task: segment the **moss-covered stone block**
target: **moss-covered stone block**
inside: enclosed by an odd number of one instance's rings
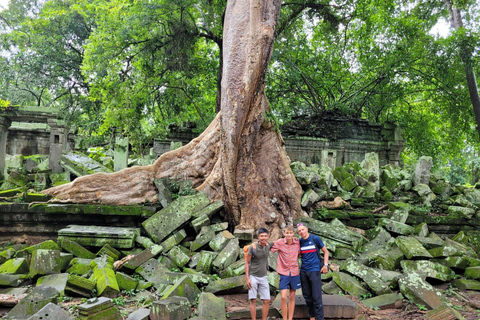
[[[405,260],[401,262],[401,266],[404,273],[415,272],[423,276],[439,280],[445,282],[451,281],[453,278],[453,274],[452,270],[448,267],[436,262],[427,260],[417,260],[413,261]]]
[[[71,294],[83,296],[88,298],[92,296],[93,292],[96,287],[96,281],[72,274],[68,274],[67,284],[65,290]]]
[[[185,248],[181,246],[176,246],[169,251],[167,255],[177,266],[182,267],[186,265],[190,260],[188,249]]]
[[[107,256],[103,256],[93,260],[90,265],[93,270],[93,274],[90,279],[96,282],[96,289],[98,295],[109,296],[116,296],[120,291],[116,277],[113,267],[113,259]]]
[[[57,273],[60,273],[63,265],[62,261],[60,257],[60,250],[52,250],[38,249],[32,253],[32,257],[30,265],[30,274],[33,278],[38,275],[45,275]]]
[[[363,280],[367,285],[376,295],[380,295],[392,292],[388,284],[381,279],[381,274],[375,270],[361,264],[356,261],[352,260],[347,260],[344,265],[342,269],[355,276]]]
[[[457,279],[453,281],[453,285],[463,291],[467,290],[471,290],[480,291],[480,282],[475,280],[461,279]]]
[[[35,288],[25,297],[12,309],[5,315],[4,315],[3,319],[8,320],[27,319],[32,316],[46,305],[51,302],[56,303],[59,292],[55,288],[48,286],[40,286]]]
[[[351,276],[345,273],[341,272],[334,272],[332,275],[333,281],[344,291],[351,295],[358,297],[362,296],[363,295],[368,295],[369,291],[362,286],[361,283]]]
[[[213,262],[217,256],[218,254],[217,252],[205,251],[201,251],[200,254],[201,252],[200,258],[196,267],[196,271],[202,272],[206,274],[211,274],[212,272],[212,266]]]
[[[473,267],[467,267],[465,270],[464,275],[466,278],[473,279],[480,279],[480,266],[477,266]]]
[[[93,259],[97,256],[96,255],[81,245],[74,241],[67,239],[62,239],[61,244],[62,249],[73,254],[76,257],[87,259]]]
[[[197,195],[180,197],[174,201],[167,207],[158,212],[142,223],[142,225],[149,236],[157,243],[161,243],[169,234],[189,221],[194,213],[206,207],[210,202],[207,195],[202,192],[195,194]]]
[[[131,291],[135,290],[137,288],[138,280],[122,272],[116,272],[116,279],[120,290]]]
[[[162,283],[165,273],[171,271],[154,259],[150,259],[144,263],[135,270],[135,272],[143,277],[147,281],[154,284]]]
[[[412,273],[404,274],[399,280],[399,285],[400,291],[404,297],[414,303],[423,305],[430,309],[435,309],[439,307],[444,303],[444,299],[441,293],[437,290],[431,285],[422,278],[422,276],[417,273],[413,272]]]
[[[192,280],[187,276],[185,276],[180,279],[163,295],[162,300],[171,297],[176,296],[180,296],[185,297],[193,304],[198,298],[201,292]]]
[[[239,244],[239,239],[235,238],[229,241],[228,243],[215,259],[212,264],[213,270],[218,273],[219,271],[223,270],[230,265],[236,261],[240,251]]]
[[[149,317],[152,320],[162,320],[169,319],[174,320],[186,319],[191,316],[191,302],[186,297],[178,296],[171,296],[170,298],[157,301],[154,301],[151,306],[151,309]]]
[[[10,274],[0,274],[0,286],[5,287],[17,287],[21,285],[29,279],[30,279],[30,275],[26,274],[14,274],[16,275]]]
[[[169,237],[164,240],[161,244],[163,248],[163,252],[167,252],[171,250],[174,246],[178,245],[187,235],[185,230],[183,228],[181,231],[175,232]]]
[[[11,274],[27,274],[29,271],[29,265],[27,259],[23,258],[18,258],[14,259],[11,259],[6,261],[5,263],[0,266],[0,273]]]
[[[373,309],[380,309],[380,310],[388,308],[394,308],[396,302],[399,301],[403,300],[403,296],[399,293],[390,293],[386,294],[380,295],[379,296],[363,300],[362,303],[367,306]]]
[[[61,242],[65,239],[74,241],[83,246],[101,247],[107,244],[115,248],[125,249],[129,249],[134,247],[136,236],[140,236],[140,229],[138,228],[110,227],[100,226],[74,225],[69,225],[68,227],[58,231],[58,241]]]
[[[36,285],[37,287],[42,285],[45,286],[49,286],[54,288],[58,291],[61,296],[65,295],[65,290],[67,283],[68,278],[68,274],[66,273],[61,273],[59,274],[53,274],[45,276],[40,277],[37,281]]]
[[[433,258],[431,254],[427,251],[417,239],[413,237],[405,237],[401,236],[397,237],[395,241],[397,245],[403,253],[407,259],[418,258]]]
[[[204,317],[205,319],[218,320],[226,320],[225,302],[225,298],[216,297],[213,293],[204,292],[199,295],[198,304],[197,310],[200,317]]]
[[[190,249],[192,251],[196,251],[203,248],[208,245],[208,244],[215,236],[215,232],[212,230],[210,230],[197,236],[194,241],[191,242]]]
[[[82,275],[88,274],[91,270],[90,264],[92,261],[92,259],[76,258],[75,258],[70,261],[69,268],[65,271],[69,274]]]
[[[100,297],[87,300],[86,302],[78,306],[78,315],[77,320],[112,320],[123,319],[119,311],[113,304],[112,299],[104,297]]]
[[[97,253],[96,255],[99,256],[106,255],[110,256],[113,260],[117,260],[120,258],[121,254],[121,252],[114,248],[109,244],[105,244]]]
[[[210,292],[216,294],[242,293],[247,292],[245,284],[246,280],[245,274],[240,276],[223,279],[216,280],[209,283],[209,285],[205,287],[204,292]]]
[[[210,248],[215,251],[217,252],[222,250],[227,244],[230,240],[235,238],[233,234],[226,230],[219,232],[209,243]]]
[[[408,225],[404,223],[400,223],[400,222],[385,218],[380,218],[382,219],[379,219],[378,225],[382,227],[391,232],[402,235],[410,235],[414,234],[415,230],[414,227]]]
[[[206,216],[210,219],[217,213],[222,209],[224,208],[224,204],[222,200],[218,200],[209,205],[202,209],[193,213],[192,216],[195,219],[201,216]]]

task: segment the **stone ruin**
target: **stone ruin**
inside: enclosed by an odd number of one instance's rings
[[[0,304],[14,306],[3,319],[40,319],[45,313],[54,314],[59,319],[119,319],[128,315],[128,319],[227,319],[249,319],[248,309],[231,310],[226,302],[232,294],[246,294],[242,247],[254,240],[254,230],[236,230],[223,221],[223,202],[210,203],[204,193],[197,193],[184,181],[157,180],[158,203],[120,207],[99,205],[50,203],[48,196],[27,191],[28,184],[0,193],[0,216],[5,225],[0,228],[0,238],[11,240],[13,235],[21,236],[23,232],[46,235],[52,239],[31,245],[5,243],[0,252],[0,292]],[[370,152],[361,163],[353,161],[333,169],[326,165],[292,162],[292,170],[304,190],[302,206],[308,214],[294,223],[303,222],[311,232],[322,238],[331,254],[331,272],[322,276],[326,318],[361,318],[360,305],[375,309],[398,307],[409,303],[430,311],[423,313],[426,319],[459,319],[478,310],[469,299],[468,292],[480,291],[480,230],[480,185],[469,188],[450,184],[441,176],[431,173],[432,158],[421,157],[413,173],[393,165],[380,166],[378,155]],[[276,272],[276,255],[272,254],[269,260],[269,282],[273,293],[277,290],[279,278]],[[299,294],[295,318],[307,317]],[[280,318],[278,295],[270,310],[270,316]],[[452,297],[464,301],[463,309],[454,308]],[[65,307],[72,296],[77,298],[76,308]]]

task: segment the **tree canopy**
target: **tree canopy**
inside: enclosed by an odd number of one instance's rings
[[[209,124],[219,109],[222,56],[222,34],[226,0],[148,0],[114,0],[107,2],[96,0],[12,0],[8,8],[0,13],[0,30],[2,53],[0,60],[0,97],[14,104],[55,105],[65,109],[69,121],[77,127],[79,133],[95,137],[109,136],[114,130],[125,132],[134,145],[141,146],[152,138],[165,135],[169,125],[195,121],[199,132]],[[447,37],[436,36],[431,30],[438,22],[451,20],[448,1],[348,0],[340,3],[317,0],[287,1],[283,2],[275,37],[274,51],[266,81],[266,92],[275,116],[284,123],[297,116],[331,114],[343,117],[361,117],[377,123],[394,122],[403,127],[406,144],[405,161],[420,155],[432,155],[439,165],[445,165],[467,149],[478,150],[479,135],[466,78],[465,65],[475,74],[479,71],[478,50],[480,46],[478,1],[462,1],[454,4],[462,16],[463,27],[453,28]]]

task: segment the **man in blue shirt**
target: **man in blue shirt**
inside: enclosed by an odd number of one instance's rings
[[[327,273],[328,271],[329,252],[319,237],[315,235],[309,234],[308,229],[302,222],[297,225],[297,232],[300,236],[301,258],[302,263],[301,266],[300,274],[302,293],[305,300],[310,318],[310,320],[324,320],[324,314],[322,296],[322,290],[321,273]],[[318,254],[317,250],[323,251],[324,257],[323,266]]]

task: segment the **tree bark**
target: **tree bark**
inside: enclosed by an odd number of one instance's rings
[[[303,214],[300,204],[302,191],[290,168],[290,161],[286,153],[283,140],[273,120],[265,115],[270,111],[264,90],[265,76],[272,52],[274,35],[281,4],[281,0],[237,0],[227,2],[223,39],[223,67],[221,87],[221,111],[202,134],[187,145],[163,155],[151,166],[128,168],[112,174],[96,174],[79,178],[68,184],[43,191],[65,201],[116,204],[130,204],[156,200],[156,192],[153,179],[165,177],[191,180],[197,190],[206,192],[211,200],[224,199],[228,221],[239,228],[252,228],[267,227],[272,233],[272,237],[281,237],[281,228]]]
[[[463,47],[461,50],[461,56],[462,62],[464,66],[469,94],[473,109],[477,126],[477,131],[480,138],[480,98],[475,74],[474,69],[471,62],[472,52],[467,48]],[[450,23],[452,28],[456,30],[463,28],[463,21],[460,10],[459,8],[455,8],[452,1],[446,0],[443,2],[446,4],[450,14]]]

